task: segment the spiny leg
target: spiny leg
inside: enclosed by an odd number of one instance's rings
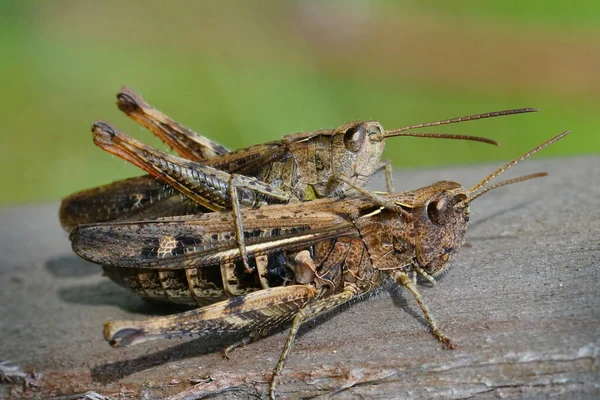
[[[255,206],[266,203],[286,203],[294,198],[292,194],[255,178],[237,174],[231,174],[206,165],[162,152],[130,137],[109,124],[98,120],[92,128],[95,143],[103,149],[116,155],[156,176],[196,202],[214,211],[223,211],[229,208],[230,199],[227,192],[231,190],[229,186],[234,186],[243,191],[242,203]],[[260,193],[259,198],[250,192]]]
[[[419,266],[418,265],[414,265],[414,267],[418,274],[419,275],[428,281],[434,286],[436,285],[436,282],[434,277],[429,274]]]
[[[243,224],[238,195],[237,188],[234,184],[235,175],[232,173],[230,180],[230,185],[229,190],[231,201],[234,224],[235,228],[236,238],[238,244],[239,252],[241,256],[244,267],[247,273],[251,273],[252,269],[249,265],[248,256],[246,248],[244,235]]]
[[[342,292],[331,296],[320,299],[308,304],[298,312],[294,318],[283,349],[276,367],[275,367],[269,389],[269,395],[270,399],[275,399],[275,395],[276,379],[285,365],[285,361],[292,347],[299,329],[304,322],[315,317],[324,312],[334,309],[351,300],[356,294],[355,290],[348,288]]]
[[[225,211],[229,205],[229,199],[225,191],[230,175],[223,171],[195,162],[168,154],[147,145],[125,134],[106,122],[96,120],[92,129],[95,144],[107,151],[139,167],[168,184],[181,193],[187,196],[195,202],[213,211]]]
[[[415,283],[411,277],[406,272],[399,272],[395,274],[395,281],[409,290],[419,305],[430,327],[431,332],[435,338],[449,349],[454,349],[455,347],[451,341],[438,327],[430,313],[429,309],[422,299],[420,294],[417,289]]]

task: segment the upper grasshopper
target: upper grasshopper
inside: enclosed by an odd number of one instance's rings
[[[372,198],[322,199],[313,201],[309,210],[299,204],[271,205],[242,211],[247,254],[256,267],[252,272],[245,269],[235,241],[235,214],[226,213],[164,218],[152,221],[111,223],[79,226],[70,234],[74,251],[83,258],[106,266],[109,276],[150,297],[164,297],[192,303],[203,299],[213,302],[230,295],[237,296],[198,309],[170,316],[137,321],[110,321],[105,324],[104,335],[112,346],[119,347],[154,339],[187,334],[205,335],[224,332],[247,333],[247,338],[225,349],[226,353],[240,344],[246,344],[291,321],[291,328],[270,385],[270,397],[274,397],[275,383],[302,323],[348,302],[366,297],[389,283],[402,286],[409,290],[421,308],[435,338],[451,349],[455,346],[434,321],[416,286],[417,277],[435,285],[435,278],[444,272],[463,243],[470,215],[470,204],[486,192],[505,185],[547,175],[538,173],[487,185],[495,178],[511,167],[567,135],[569,130],[554,137],[494,171],[468,190],[457,182],[443,181],[412,191],[384,194]]]
[[[200,206],[213,211],[232,209],[236,218],[236,237],[246,270],[250,267],[243,237],[242,206],[257,207],[264,204],[282,203],[310,200],[317,198],[342,196],[353,188],[368,195],[362,188],[377,171],[384,169],[386,173],[387,191],[392,192],[390,163],[381,160],[386,138],[397,136],[411,136],[433,138],[465,139],[498,144],[490,139],[460,135],[408,132],[408,130],[478,119],[536,111],[535,109],[520,109],[483,114],[409,126],[386,132],[377,121],[358,121],[345,124],[335,129],[299,133],[285,136],[282,140],[252,147],[241,151],[210,158],[202,162],[170,155],[150,147],[126,135],[107,123],[99,121],[93,125],[94,141],[100,147],[136,165],[162,180]],[[118,94],[120,108],[158,135],[182,155],[195,159],[226,151],[210,143],[212,152],[191,151],[192,144],[202,148],[208,144],[197,139],[199,135],[181,129],[179,124],[153,122],[157,117],[156,113],[132,93]],[[150,204],[154,213],[161,210],[182,212],[181,198],[168,193],[165,197],[167,205]],[[65,210],[74,202],[72,198],[66,200],[61,209]],[[165,215],[144,213],[148,218]],[[92,215],[88,211],[82,215]],[[136,217],[141,216],[137,210]]]
[[[270,188],[275,192],[285,191],[279,200],[288,195],[303,200],[340,194],[348,190],[348,186],[334,177],[344,176],[356,185],[361,186],[377,171],[383,168],[386,172],[388,191],[392,191],[389,163],[381,160],[386,137],[405,136],[473,140],[495,144],[493,140],[463,135],[420,133],[408,132],[411,130],[479,119],[537,111],[531,108],[488,113],[412,125],[385,132],[379,123],[373,121],[355,122],[333,129],[287,135],[281,140],[253,146],[230,153],[226,148],[184,127],[151,106],[140,96],[129,88],[123,88],[117,95],[117,106],[133,119],[151,131],[187,160],[202,163],[201,167],[211,167],[225,172],[254,177],[266,183],[261,189]],[[190,214],[211,210],[216,211],[232,208],[227,192],[218,193],[209,188],[213,198],[198,202],[175,190],[164,181],[168,179],[163,171],[152,169],[152,175],[129,179],[72,194],[63,201],[60,212],[61,224],[69,231],[79,224],[120,220],[136,220],[154,217]],[[222,188],[228,187],[230,175],[219,175],[218,182]],[[115,130],[109,124],[97,123],[95,130]],[[176,165],[183,160],[171,159]],[[149,171],[150,166],[139,165]],[[201,180],[197,185],[208,185]],[[266,197],[272,201],[274,196]]]

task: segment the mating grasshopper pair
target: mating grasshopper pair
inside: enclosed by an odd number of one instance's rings
[[[314,200],[308,212],[302,204],[267,205],[259,209],[229,213],[165,218],[149,221],[85,225],[74,230],[71,236],[74,250],[85,259],[105,265],[105,270],[111,278],[145,297],[194,304],[213,304],[187,313],[144,321],[115,321],[105,324],[105,338],[116,347],[160,337],[195,333],[199,335],[226,332],[250,334],[239,344],[245,344],[290,321],[292,328],[273,377],[270,393],[274,394],[275,378],[281,370],[299,327],[305,321],[345,303],[370,295],[391,281],[408,288],[421,307],[436,338],[452,348],[450,340],[437,328],[415,286],[417,275],[431,282],[448,267],[450,260],[462,243],[467,226],[469,203],[484,192],[502,185],[543,175],[536,174],[484,187],[488,182],[507,168],[567,134],[563,133],[494,172],[468,191],[455,182],[441,182],[415,191],[374,196],[360,188],[370,175],[386,164],[380,161],[384,137],[402,134],[406,128],[385,133],[378,123],[370,122],[349,124],[335,130],[293,135],[287,140],[254,147],[262,150],[224,154],[225,150],[188,131],[149,107],[136,94],[121,92],[120,108],[156,133],[165,133],[174,149],[197,146],[202,152],[180,153],[190,159],[215,155],[201,164],[168,156],[142,145],[103,123],[94,126],[97,144],[143,167],[210,210],[220,204],[224,208],[241,193],[242,205],[257,205],[340,195],[352,187],[367,194],[367,198]],[[154,186],[155,191],[138,193],[135,179],[69,197],[62,206],[61,221],[94,222],[98,220],[147,218],[199,211],[182,205],[193,203],[160,183]],[[94,210],[94,202],[128,197],[137,200],[133,207],[116,208],[116,213],[89,213],[81,218],[72,210]],[[533,110],[528,109],[480,115],[407,127],[415,128]],[[233,176],[220,174],[225,171],[252,172],[272,186],[250,179],[235,180]],[[271,196],[275,188],[293,194],[288,197]],[[206,168],[213,158],[220,170]],[[180,138],[194,138],[192,145]],[[240,238],[246,246],[239,252]],[[146,177],[138,182],[156,182]]]
[[[104,265],[108,273],[147,294],[157,293],[193,303],[200,297],[215,303],[198,309],[170,316],[137,321],[111,321],[105,324],[104,336],[111,345],[119,347],[159,338],[189,334],[244,333],[249,336],[226,349],[226,353],[237,346],[248,343],[291,321],[292,325],[271,382],[269,393],[274,398],[276,379],[283,367],[300,326],[306,321],[342,305],[371,295],[389,283],[403,286],[411,292],[422,310],[434,336],[448,347],[453,348],[452,342],[437,326],[415,285],[418,277],[430,282],[445,271],[464,240],[470,213],[469,206],[476,198],[495,188],[545,175],[538,173],[489,185],[490,181],[512,166],[567,135],[567,130],[494,171],[468,190],[456,182],[443,181],[414,191],[384,194],[375,198],[325,199],[313,200],[309,211],[302,204],[270,205],[242,212],[247,252],[255,267],[250,272],[245,269],[234,238],[235,216],[230,213],[161,218],[153,221],[119,222],[78,226],[71,234],[74,251],[85,259]],[[239,295],[231,299],[214,302],[231,294],[232,282]]]
[[[311,200],[324,197],[341,197],[354,189],[368,196],[374,196],[362,189],[372,175],[383,169],[386,173],[387,192],[393,193],[390,162],[381,160],[386,138],[400,136],[472,140],[493,144],[498,144],[491,139],[462,135],[409,132],[410,130],[486,118],[538,111],[530,108],[495,112],[413,125],[387,131],[376,121],[361,121],[345,124],[336,129],[299,133],[285,136],[282,140],[254,146],[230,153],[223,147],[183,127],[149,105],[138,94],[125,87],[117,96],[119,108],[166,142],[184,158],[172,156],[152,148],[124,134],[105,122],[95,122],[93,129],[95,143],[104,149],[146,170],[151,176],[136,178],[77,193],[64,200],[61,209],[61,223],[68,230],[83,223],[141,219],[232,209],[236,219],[236,237],[246,270],[250,270],[243,234],[241,207]]]

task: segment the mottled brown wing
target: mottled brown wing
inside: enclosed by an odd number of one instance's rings
[[[283,143],[278,141],[256,145],[230,152],[230,153],[205,161],[206,165],[231,173],[236,173],[251,176],[257,176],[263,168],[272,162],[282,159],[286,154],[287,150]]]
[[[152,218],[203,213],[208,210],[177,191],[167,184],[151,176],[147,175],[123,180],[75,193],[67,197],[62,201],[59,214],[61,224],[65,230],[70,231],[78,225],[111,221],[142,220]]]
[[[73,251],[83,258],[95,263],[121,267],[154,268],[168,269],[173,268],[189,268],[237,261],[240,257],[238,245],[235,236],[232,213],[210,213],[197,216],[177,217],[138,222],[127,222],[78,226],[71,234]],[[309,245],[318,241],[345,235],[359,235],[353,223],[344,217],[332,212],[313,210],[306,210],[300,205],[293,206],[267,206],[257,210],[244,211],[243,220],[245,241],[248,255],[264,254],[283,249],[291,250]]]

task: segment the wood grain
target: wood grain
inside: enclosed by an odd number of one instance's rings
[[[508,176],[547,170],[549,177],[493,191],[473,203],[468,245],[462,249],[451,271],[434,287],[421,287],[421,292],[439,324],[459,348],[446,352],[428,333],[415,301],[403,291],[379,296],[306,328],[291,352],[278,389],[281,398],[470,398],[525,397],[600,398],[600,157],[587,157],[524,162]],[[259,398],[265,395],[267,383],[285,340],[282,332],[234,352],[231,360],[223,360],[218,351],[228,339],[158,341],[123,349],[111,349],[102,339],[102,323],[109,318],[137,318],[174,311],[150,306],[102,277],[99,268],[71,255],[68,238],[58,225],[57,204],[0,209],[0,302],[0,359],[9,359],[29,373],[28,384],[0,384],[0,398],[65,396],[92,391],[110,398],[194,398],[219,391],[222,398]],[[491,165],[396,173],[396,188],[414,188],[442,179],[453,179],[470,186],[501,163]]]

